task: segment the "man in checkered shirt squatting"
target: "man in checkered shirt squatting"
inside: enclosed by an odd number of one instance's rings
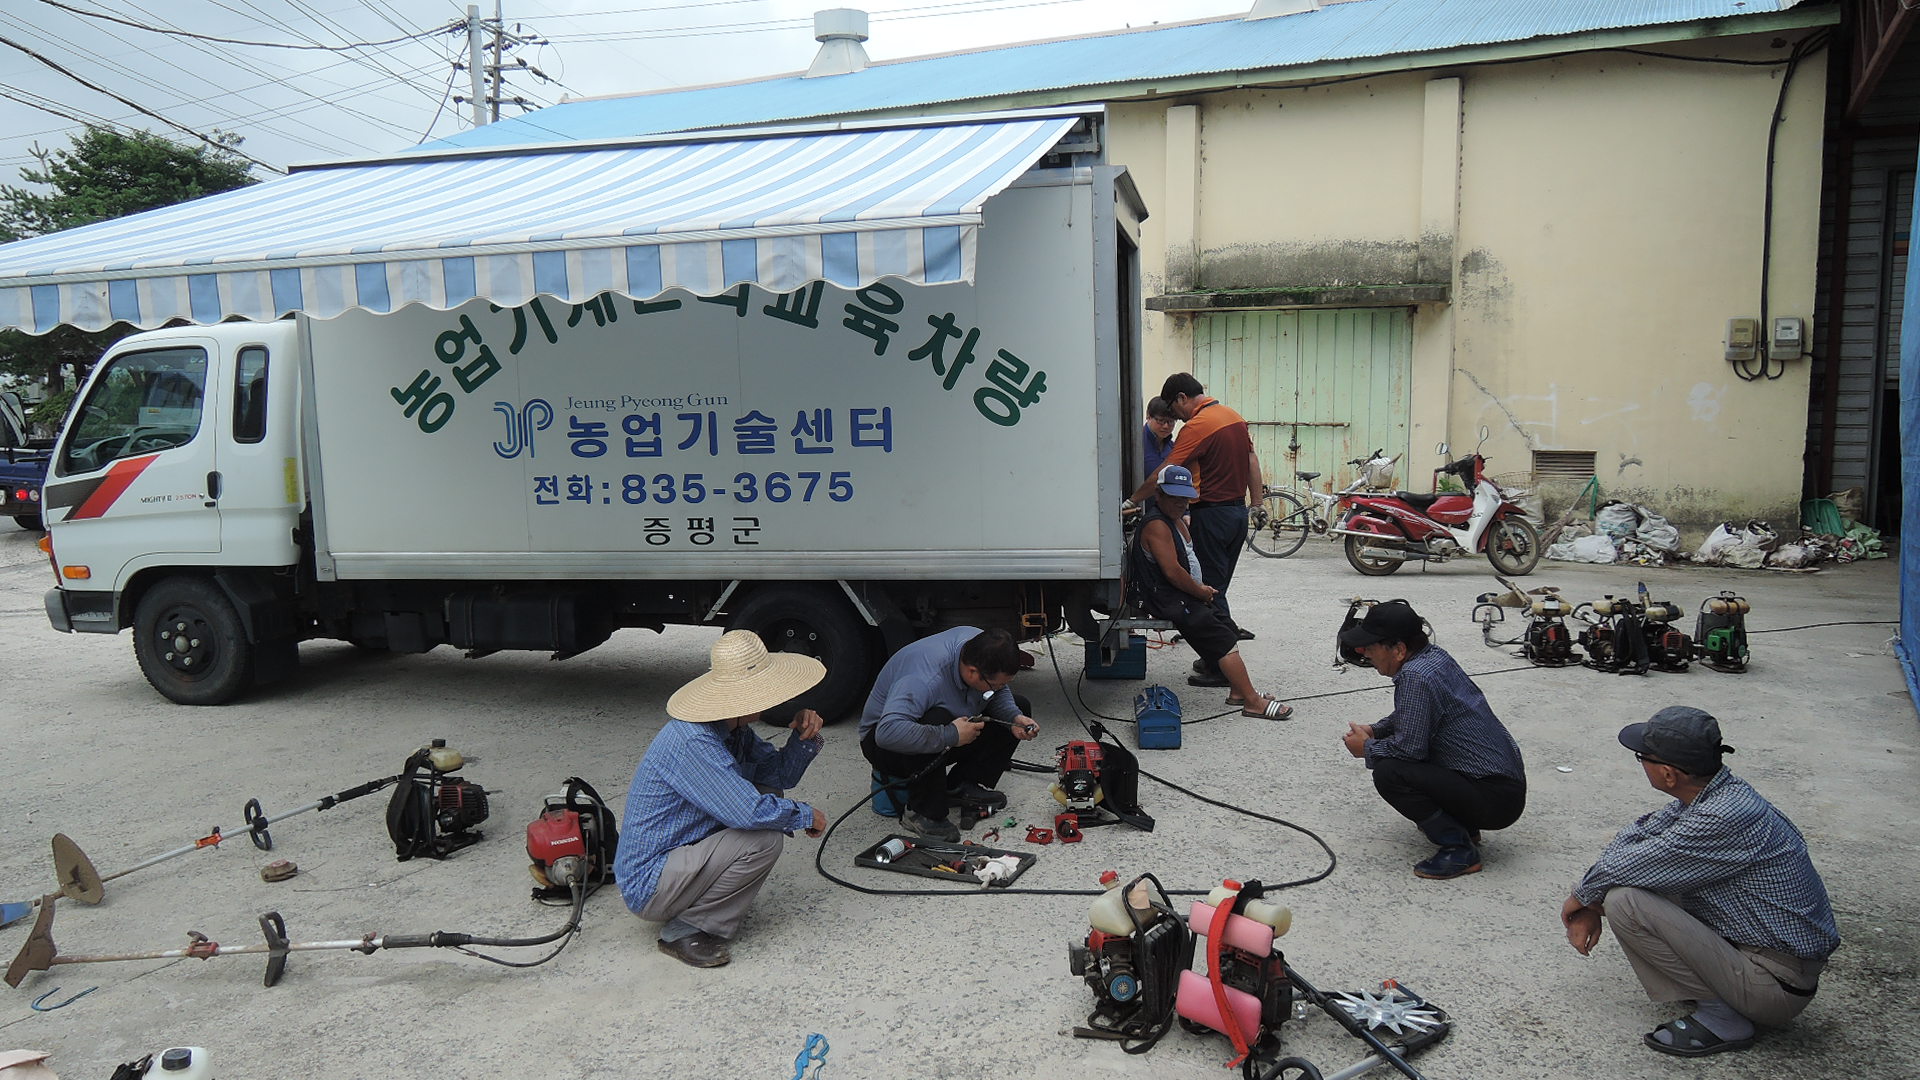
[[[1647,721],[1623,727],[1618,740],[1638,757],[1651,786],[1675,800],[1621,829],[1565,901],[1562,912],[1568,940],[1583,955],[1589,955],[1606,920],[1651,1000],[1693,1000],[1696,1010],[1643,1036],[1646,1046],[1661,1053],[1692,1057],[1746,1049],[1754,1043],[1755,1024],[1783,1025],[1809,1005],[1828,958],[1840,942],[1827,893],[1796,827],[1752,787],[1723,766],[1721,732],[1715,717],[1692,707],[1670,705]]]

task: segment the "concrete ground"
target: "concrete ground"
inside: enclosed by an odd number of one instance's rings
[[[1290,963],[1323,988],[1362,988],[1396,977],[1454,1015],[1454,1033],[1415,1062],[1431,1078],[1907,1076],[1920,1049],[1917,1005],[1920,731],[1888,644],[1892,625],[1843,625],[1756,635],[1752,671],[1617,677],[1581,668],[1511,670],[1522,662],[1483,646],[1468,616],[1474,594],[1494,586],[1484,563],[1464,562],[1372,580],[1353,573],[1333,546],[1313,542],[1292,560],[1244,559],[1232,593],[1239,618],[1260,635],[1243,649],[1259,683],[1297,701],[1292,723],[1220,718],[1186,728],[1181,750],[1146,753],[1145,769],[1188,788],[1314,829],[1339,855],[1331,877],[1285,894],[1297,917],[1283,945]],[[1069,1037],[1094,1000],[1066,966],[1066,945],[1085,936],[1088,897],[866,897],[815,874],[816,840],[793,838],[724,970],[694,971],[663,955],[610,889],[590,900],[580,938],[545,967],[512,971],[446,950],[295,953],[279,986],[263,990],[256,956],[56,967],[0,994],[0,1048],[45,1049],[61,1077],[106,1078],[117,1064],[169,1045],[205,1046],[220,1077],[788,1077],[811,1031],[831,1042],[824,1077],[1219,1077],[1228,1045],[1176,1029],[1144,1057]],[[530,903],[521,829],[566,776],[579,774],[618,801],[673,688],[704,669],[709,631],[630,632],[564,665],[536,655],[380,657],[335,644],[308,644],[296,678],[239,705],[195,710],[166,703],[139,676],[128,638],[53,634],[40,608],[50,572],[26,533],[0,527],[0,900],[28,900],[51,886],[48,838],[65,831],[108,873],[240,820],[248,797],[276,813],[398,768],[409,751],[438,736],[476,759],[464,773],[493,792],[486,840],[444,862],[396,862],[384,828],[384,795],[278,824],[271,857],[236,838],[109,884],[104,905],[61,904],[54,934],[64,955],[177,948],[194,929],[230,946],[259,942],[258,914],[279,910],[295,941],[445,930],[524,936],[559,926],[564,913]],[[1721,717],[1736,769],[1800,824],[1832,894],[1844,943],[1803,1017],[1746,1053],[1695,1064],[1646,1052],[1638,1036],[1677,1011],[1645,1000],[1610,937],[1585,959],[1566,946],[1556,915],[1561,898],[1617,827],[1661,803],[1614,732],[1672,702],[1701,705]],[[1410,599],[1472,673],[1519,740],[1528,761],[1531,806],[1517,826],[1488,838],[1486,872],[1449,883],[1414,879],[1408,866],[1431,850],[1377,798],[1338,736],[1390,709],[1385,679],[1330,667],[1333,630],[1352,596]],[[1104,868],[1203,889],[1226,877],[1286,880],[1319,873],[1326,855],[1306,837],[1145,783],[1141,798],[1157,830],[1096,829],[1081,845],[1044,847],[1022,886],[1090,889]],[[1544,564],[1530,579],[1583,599],[1648,586],[1689,609],[1724,587],[1751,598],[1754,630],[1896,617],[1896,567],[1885,560],[1805,574]],[[1061,646],[1062,687],[1047,656],[1017,681],[1046,729],[1021,758],[1040,762],[1072,734],[1079,656]],[[841,725],[797,795],[838,814],[866,792],[867,771],[849,725]],[[826,865],[862,885],[912,888],[922,879],[853,869],[851,857],[890,825],[861,808],[828,841]],[[1332,1072],[1363,1057],[1363,1048],[1317,1011],[1283,1029],[1290,1050]],[[1152,651],[1149,677],[1176,689],[1190,717],[1217,711],[1222,692],[1186,686],[1187,650]],[[1004,783],[1021,824],[1052,820],[1045,777],[1014,773]],[[1084,707],[1125,716],[1137,683],[1090,682]],[[269,885],[257,873],[272,856],[296,860],[299,877]],[[53,1013],[28,1008],[41,993],[59,1001],[91,986],[100,989]],[[27,940],[25,921],[0,931],[0,961]]]

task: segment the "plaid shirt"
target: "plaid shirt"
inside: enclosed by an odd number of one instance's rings
[[[638,913],[650,900],[670,852],[726,828],[791,831],[812,826],[813,811],[810,805],[760,791],[757,785],[784,790],[797,783],[820,750],[821,740],[800,740],[795,732],[779,750],[746,726],[729,732],[725,722],[703,723],[669,720],[651,743],[634,776],[625,809],[615,861],[615,879],[629,908]]]
[[[1477,779],[1495,776],[1524,781],[1522,753],[1508,731],[1494,715],[1480,690],[1447,652],[1431,644],[1407,660],[1394,677],[1394,713],[1372,725],[1373,735],[1365,744],[1367,767],[1383,757],[1435,764]]]
[[[1608,888],[1627,886],[1669,896],[1714,931],[1735,944],[1776,949],[1810,960],[1828,957],[1840,942],[1828,895],[1796,827],[1752,787],[1723,766],[1690,805],[1676,800],[1621,829],[1574,890],[1574,896],[1588,906],[1601,903]]]

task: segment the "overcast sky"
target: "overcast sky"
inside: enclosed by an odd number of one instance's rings
[[[394,151],[466,127],[470,112],[450,99],[468,92],[467,77],[450,66],[465,53],[465,33],[428,33],[465,17],[466,0],[56,0],[0,0],[0,183],[15,184],[33,146],[62,147],[83,122],[145,128],[188,141],[218,129],[241,134],[243,152],[271,166]],[[818,48],[812,37],[812,12],[837,5],[827,0],[503,0],[508,29],[549,42],[510,51],[554,81],[516,71],[507,91],[539,102],[734,80],[804,70]],[[1245,12],[1253,0],[872,0],[868,54],[875,60]],[[335,51],[279,48],[192,39],[149,28],[255,42],[335,47]],[[347,42],[380,42],[425,34],[375,48],[337,49]],[[119,23],[72,13],[62,6],[114,17]],[[495,0],[481,0],[482,17],[491,18]]]

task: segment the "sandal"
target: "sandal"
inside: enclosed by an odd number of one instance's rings
[[[1226,705],[1232,707],[1243,707],[1245,703],[1243,698],[1236,694],[1230,694],[1225,700]]]
[[[1263,707],[1259,709],[1247,708],[1242,709],[1241,716],[1280,721],[1291,719],[1294,711],[1292,707],[1276,699],[1267,698]]]
[[[1754,1044],[1754,1037],[1726,1041],[1714,1034],[1693,1016],[1685,1016],[1657,1026],[1655,1031],[1643,1035],[1643,1042],[1651,1049],[1666,1054],[1685,1057],[1698,1057],[1720,1053],[1746,1050]],[[1659,1031],[1666,1031],[1673,1041],[1669,1043],[1656,1038]]]

